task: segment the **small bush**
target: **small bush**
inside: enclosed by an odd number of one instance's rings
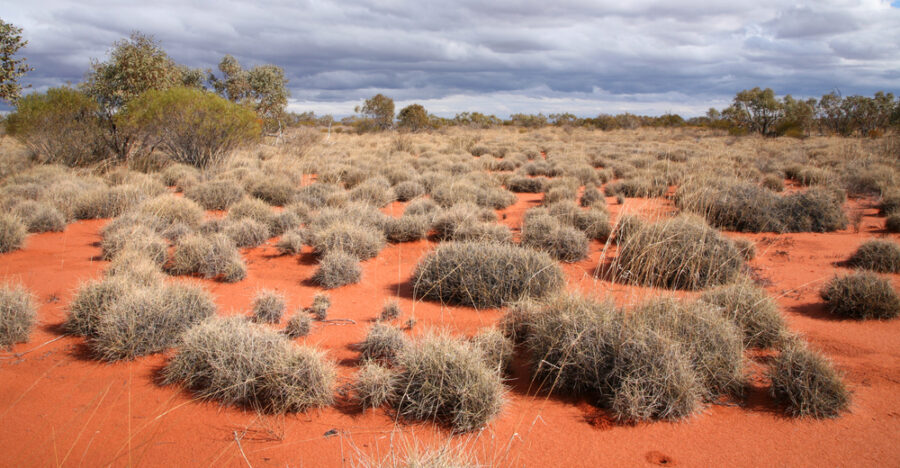
[[[276,206],[283,206],[289,204],[294,198],[296,194],[296,190],[293,183],[285,177],[273,176],[267,174],[252,178],[247,184],[246,190],[250,195],[271,205]]]
[[[808,349],[801,341],[785,346],[773,364],[769,375],[772,381],[771,394],[784,405],[787,413],[797,417],[811,416],[817,418],[835,417],[848,408],[850,401],[850,393],[845,387],[839,374],[824,356]]]
[[[509,191],[520,193],[540,193],[544,191],[549,179],[542,177],[533,178],[524,176],[514,176],[508,180],[506,185]]]
[[[284,233],[276,244],[276,247],[282,255],[296,255],[301,253],[303,247],[307,241],[307,232],[301,228],[297,228]]]
[[[362,408],[377,408],[395,399],[393,381],[393,372],[388,368],[374,361],[365,361],[357,374],[353,389],[356,400]]]
[[[116,277],[124,279],[130,283],[144,287],[152,286],[162,282],[164,277],[160,264],[149,258],[145,253],[138,250],[127,249],[118,253],[104,272],[108,278]]]
[[[467,222],[455,227],[452,237],[447,240],[453,241],[466,242],[464,241],[479,242],[512,243],[512,233],[507,226],[495,223],[483,222]]]
[[[389,182],[381,177],[368,179],[351,190],[349,195],[351,200],[365,203],[377,207],[383,207],[394,201],[397,198]]]
[[[590,186],[586,187],[579,201],[582,207],[606,206],[606,201],[604,197],[597,188],[596,186]]]
[[[200,287],[177,284],[142,289],[132,294],[121,296],[110,305],[104,314],[100,316],[93,334],[89,338],[88,343],[94,355],[99,359],[108,361],[129,360],[141,356],[160,352],[174,345],[181,333],[193,325],[213,315],[215,310],[215,305],[208,293]]]
[[[62,213],[50,204],[28,200],[15,204],[13,211],[22,221],[26,225],[28,232],[36,233],[43,232],[61,232],[65,230],[66,224],[66,218]]]
[[[393,243],[408,242],[424,239],[430,226],[430,221],[426,216],[418,215],[405,215],[398,218],[392,218],[388,219],[384,226],[384,232],[388,241]]]
[[[612,271],[617,279],[644,285],[670,288],[694,290],[730,282],[739,274],[743,265],[743,259],[732,242],[710,227],[700,217],[681,215],[673,219],[650,224],[638,224],[624,238],[620,235],[618,255],[613,263]]]
[[[95,189],[83,193],[74,201],[75,205],[73,212],[76,219],[83,219],[113,218],[120,215],[146,198],[145,194],[139,187],[128,185],[120,185],[114,187]]]
[[[19,217],[8,213],[4,213],[0,215],[0,253],[5,253],[20,249],[23,245],[27,234],[27,227]]]
[[[105,230],[101,241],[102,257],[106,260],[112,260],[122,251],[129,250],[141,253],[158,265],[164,264],[168,254],[168,242],[151,229],[143,225],[137,224],[135,225],[126,225],[116,229]]]
[[[182,337],[178,352],[163,371],[165,383],[181,383],[199,398],[217,400],[226,404],[239,405],[270,413],[294,412],[331,404],[333,400],[332,388],[335,376],[334,365],[326,359],[322,353],[312,348],[295,346],[282,335],[264,327],[238,318],[223,319],[215,318],[203,322],[189,329]]]
[[[408,204],[404,210],[403,216],[423,216],[430,217],[440,211],[440,206],[435,202],[429,198],[419,198]]]
[[[403,419],[418,421],[439,421],[447,424],[459,432],[471,431],[483,426],[500,413],[503,404],[504,392],[499,373],[484,363],[482,353],[469,343],[443,335],[433,334],[425,336],[404,350],[399,356],[393,381],[394,397],[392,405]]]
[[[317,320],[325,320],[328,314],[328,310],[331,305],[331,301],[330,296],[324,293],[314,293],[312,304],[310,308],[310,311]]]
[[[398,318],[401,314],[401,310],[399,302],[396,300],[389,300],[385,302],[385,303],[379,315],[378,320],[392,320]]]
[[[559,290],[563,285],[563,275],[557,264],[546,254],[507,244],[477,243],[449,243],[440,245],[420,261],[413,275],[415,297],[478,307],[497,307],[506,303],[530,297],[543,297]]]
[[[355,256],[339,250],[331,250],[322,257],[319,263],[319,267],[312,277],[313,281],[327,289],[331,289],[350,284],[358,283],[360,281],[362,270],[359,264],[359,259]]]
[[[566,262],[576,262],[586,257],[588,252],[588,240],[582,232],[567,226],[563,226],[554,218],[548,215],[539,215],[526,218],[522,230],[521,245],[546,252],[556,259]]]
[[[513,341],[505,336],[498,328],[488,328],[473,336],[470,341],[475,348],[480,351],[486,364],[497,372],[501,373],[508,369],[512,361],[514,348]]]
[[[826,302],[826,308],[829,313],[841,317],[855,319],[891,319],[900,315],[900,299],[888,280],[868,272],[858,272],[843,276],[835,276],[821,290],[821,296]]]
[[[312,245],[315,251],[320,254],[326,254],[332,251],[339,250],[353,255],[362,260],[375,257],[385,245],[385,237],[383,232],[372,227],[358,222],[350,221],[341,221],[332,223],[320,230],[313,231]]]
[[[250,218],[244,218],[237,220],[227,220],[222,232],[231,239],[232,239],[237,247],[256,247],[266,242],[270,236],[270,231],[268,226],[260,223]]]
[[[861,245],[853,255],[849,258],[849,264],[855,267],[882,273],[900,273],[900,245],[888,239],[878,239],[867,241]]]
[[[438,239],[442,240],[453,239],[455,232],[460,226],[481,222],[495,222],[497,218],[495,213],[491,210],[485,208],[481,208],[471,203],[461,203],[442,211],[435,216],[432,226]]]
[[[275,213],[265,202],[256,198],[246,198],[232,205],[228,211],[227,218],[233,220],[238,220],[248,218],[268,226],[272,226]]]
[[[144,201],[137,207],[138,212],[145,216],[153,216],[169,225],[178,224],[183,224],[193,229],[198,228],[203,221],[204,217],[204,211],[198,204],[189,199],[177,197],[173,195],[164,195]]]
[[[406,337],[402,331],[392,326],[379,323],[375,323],[368,331],[364,341],[360,343],[359,348],[362,360],[373,360],[385,362],[393,362],[404,349],[408,345]]]
[[[761,288],[745,280],[709,291],[700,296],[700,300],[720,307],[723,314],[742,330],[744,345],[749,347],[768,348],[779,345],[787,332],[786,325],[774,300]]]
[[[36,306],[32,294],[23,287],[7,284],[0,287],[0,347],[10,347],[14,344],[27,341],[30,334],[34,327],[37,320]]]
[[[185,197],[196,202],[205,209],[210,210],[225,210],[242,199],[245,194],[244,190],[235,182],[230,180],[214,180],[196,184],[185,190]]]
[[[135,286],[123,278],[113,277],[100,281],[91,281],[80,285],[69,307],[69,312],[65,324],[67,332],[78,335],[91,337],[95,335],[100,318],[107,315],[111,306],[121,298],[134,294]]]
[[[198,274],[209,279],[220,279],[226,282],[234,282],[242,280],[246,275],[246,266],[232,240],[223,234],[215,234],[208,236],[193,234],[181,237],[176,244],[169,270],[173,274],[177,275],[190,274]]]
[[[885,227],[887,231],[892,233],[896,233],[900,232],[900,213],[895,213],[888,216],[885,221]]]
[[[312,320],[311,319],[304,309],[300,309],[293,315],[289,319],[284,331],[285,335],[292,339],[307,336],[310,332],[312,324]]]
[[[279,323],[284,313],[285,305],[285,300],[284,296],[276,291],[264,289],[258,292],[254,299],[252,309],[252,317],[255,322],[260,323]]]
[[[426,189],[419,183],[414,181],[405,181],[396,185],[393,189],[399,201],[408,201],[424,194]]]

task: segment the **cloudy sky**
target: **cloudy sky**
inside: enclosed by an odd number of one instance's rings
[[[780,0],[735,1],[473,0],[431,2],[423,0],[342,1],[258,0],[231,1],[161,0],[146,2],[99,0],[0,0],[2,19],[22,27],[29,44],[23,53],[34,68],[25,81],[38,90],[82,79],[92,58],[104,58],[111,44],[135,30],[154,35],[176,61],[195,67],[214,68],[224,54],[232,54],[246,66],[271,63],[284,67],[292,94],[290,110],[347,115],[365,98],[380,92],[393,97],[399,106],[417,101],[436,114],[450,116],[463,111],[479,111],[504,117],[511,113],[570,112],[584,116],[627,111],[644,114],[679,113],[686,116],[703,114],[709,106],[724,107],[738,90],[757,86],[774,88],[778,94],[816,97],[835,89],[844,94],[871,94],[878,90],[900,92],[900,2],[877,0],[847,1],[835,0],[787,2]]]

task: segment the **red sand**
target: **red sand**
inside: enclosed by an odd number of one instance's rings
[[[430,424],[396,424],[383,409],[362,413],[347,404],[290,416],[260,416],[246,411],[193,400],[188,392],[154,383],[167,357],[160,355],[109,365],[86,358],[82,339],[61,335],[60,325],[77,284],[100,275],[107,262],[97,261],[100,220],[71,224],[64,233],[30,235],[23,250],[0,256],[0,279],[22,282],[40,298],[40,324],[28,342],[0,354],[0,461],[9,466],[79,465],[220,466],[336,466],[358,462],[360,454],[377,458],[412,445],[410,434],[423,446],[449,437],[449,433]],[[854,394],[851,412],[835,420],[800,420],[784,417],[769,396],[763,372],[766,354],[754,356],[752,386],[746,406],[715,405],[685,422],[616,425],[604,412],[585,401],[540,394],[529,388],[528,374],[520,364],[510,381],[509,401],[499,418],[479,433],[453,438],[483,463],[505,466],[671,465],[694,466],[810,466],[893,465],[900,457],[900,402],[900,320],[863,322],[835,320],[825,315],[816,291],[863,240],[883,235],[883,222],[868,205],[853,201],[847,209],[865,209],[860,232],[847,231],[825,234],[729,234],[756,240],[759,254],[749,265],[777,299],[792,330],[804,333],[813,347],[826,352],[844,372]],[[377,258],[363,263],[363,283],[331,291],[330,318],[350,318],[357,324],[341,325],[316,324],[306,343],[325,348],[340,367],[341,385],[350,381],[358,363],[352,344],[360,341],[386,299],[397,296],[406,315],[416,316],[416,332],[438,325],[468,335],[495,322],[502,312],[413,302],[408,281],[418,259],[432,247],[432,242],[389,245]],[[274,287],[288,296],[288,312],[309,304],[316,287],[306,282],[317,266],[308,252],[298,257],[278,256],[273,243],[244,252],[250,273],[236,285],[202,281],[216,296],[221,315],[246,314],[256,289]],[[603,244],[593,243],[590,259],[564,266],[571,288],[626,304],[660,292],[596,280],[591,275],[603,255]],[[625,210],[653,218],[666,215],[672,208],[666,200],[627,200],[624,208],[609,199],[612,214]],[[504,223],[516,228],[525,209],[536,205],[541,195],[526,195],[506,212]],[[385,210],[398,215],[404,205],[397,203]],[[900,287],[900,275],[891,275],[895,287]]]

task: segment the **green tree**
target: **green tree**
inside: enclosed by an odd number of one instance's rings
[[[389,129],[393,126],[394,112],[395,107],[392,99],[379,93],[371,98],[366,100],[363,105],[355,107],[355,112],[359,113],[372,124],[375,129],[380,130],[384,130]]]
[[[424,107],[418,104],[412,104],[402,109],[398,115],[398,126],[415,132],[430,127],[430,122],[429,117]]]
[[[0,100],[15,103],[21,95],[21,86],[17,80],[33,68],[26,64],[26,58],[14,58],[18,51],[29,42],[22,39],[22,29],[0,19]]]
[[[734,124],[751,132],[759,133],[763,135],[771,135],[774,131],[776,122],[783,116],[783,109],[780,102],[776,99],[774,91],[770,88],[762,89],[757,87],[750,90],[742,90],[734,97],[732,105],[723,112]]]
[[[281,130],[287,117],[285,111],[290,94],[287,88],[287,81],[282,68],[274,65],[263,65],[254,67],[248,70],[244,69],[232,55],[226,55],[217,67],[222,75],[220,79],[210,72],[209,80],[216,92],[233,102],[241,103],[252,107],[270,130]]]
[[[9,116],[6,123],[8,133],[21,140],[31,151],[38,160],[75,166],[82,166],[100,161],[105,155],[97,113],[98,105],[94,100],[78,90],[66,87],[48,89],[45,93],[32,93],[18,100],[16,111]]]
[[[146,132],[150,145],[160,147],[175,161],[201,168],[205,168],[220,162],[234,149],[259,137],[261,132],[255,113],[246,107],[229,101],[211,92],[187,87],[178,87],[162,91],[156,90],[148,91],[132,101],[121,117],[122,126],[139,128]]]
[[[782,100],[783,116],[777,123],[774,130],[777,135],[800,137],[808,135],[814,123],[816,108],[816,99],[810,99],[805,101],[795,99],[790,95],[786,95]]]

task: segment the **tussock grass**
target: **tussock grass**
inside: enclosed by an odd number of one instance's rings
[[[313,231],[311,243],[315,251],[321,255],[334,251],[342,251],[355,256],[359,259],[363,260],[375,257],[385,245],[386,240],[383,232],[371,226],[358,222],[348,220],[334,222],[321,229]]]
[[[81,284],[70,304],[66,321],[64,326],[69,333],[84,336],[95,336],[100,319],[107,314],[111,307],[119,298],[133,295],[138,287],[126,279],[118,276],[113,276],[100,281],[89,281]]]
[[[882,273],[900,273],[900,245],[888,239],[875,239],[867,241],[860,246],[849,259],[849,264],[855,267]]]
[[[472,337],[470,341],[475,348],[480,351],[486,364],[497,372],[501,373],[508,369],[512,362],[514,347],[513,341],[505,336],[498,328],[491,327],[483,330]]]
[[[579,201],[580,205],[583,207],[588,207],[599,206],[606,207],[606,200],[596,186],[592,185],[586,187]]]
[[[280,334],[265,327],[237,318],[224,319],[213,318],[194,326],[183,335],[176,354],[163,371],[165,383],[181,383],[199,398],[216,400],[225,404],[243,406],[269,413],[295,412],[331,404],[333,400],[332,388],[335,376],[334,365],[319,351],[312,348],[297,346]]]
[[[132,284],[140,286],[151,286],[164,281],[164,275],[159,264],[150,258],[143,252],[131,249],[127,249],[118,253],[104,272],[105,276],[109,278],[121,278]]]
[[[327,317],[329,309],[331,305],[331,300],[328,294],[319,292],[314,294],[312,303],[309,310],[317,320],[325,320]]]
[[[5,253],[20,249],[23,245],[27,234],[27,228],[24,222],[16,215],[8,213],[0,214],[0,253]]]
[[[378,408],[395,399],[393,381],[393,372],[388,368],[375,361],[369,360],[363,363],[357,374],[353,387],[356,402],[363,408]]]
[[[333,289],[342,286],[360,282],[362,271],[358,257],[340,250],[331,250],[320,258],[319,266],[311,279],[326,289]]]
[[[402,331],[392,326],[380,323],[375,323],[369,329],[365,338],[359,345],[359,349],[362,360],[373,360],[383,362],[394,362],[399,354],[409,345],[408,340]]]
[[[398,318],[401,314],[402,311],[398,300],[393,299],[388,299],[384,304],[380,313],[378,317],[379,320],[392,320]]]
[[[300,308],[289,318],[283,333],[289,338],[293,339],[307,336],[310,333],[312,325],[312,320],[307,313],[305,309]]]
[[[399,355],[392,383],[394,399],[390,402],[401,418],[414,421],[438,421],[448,425],[458,432],[472,431],[485,425],[498,414],[502,408],[505,391],[501,382],[500,374],[485,363],[481,352],[468,342],[443,334],[431,333],[420,338]]]
[[[257,222],[268,226],[272,226],[275,213],[270,206],[263,201],[256,198],[244,198],[244,199],[232,205],[227,212],[227,218],[233,220],[239,220],[247,218],[251,219]]]
[[[885,227],[887,231],[892,233],[896,233],[900,232],[900,213],[895,213],[886,217],[885,223]]]
[[[512,233],[507,226],[495,223],[485,222],[466,222],[454,227],[452,236],[446,240],[461,242],[481,242],[512,243]]]
[[[576,262],[586,257],[588,253],[588,240],[582,232],[568,226],[563,226],[557,219],[547,215],[540,214],[525,218],[522,229],[521,245],[546,252],[554,258],[566,262]]]
[[[209,279],[219,279],[226,282],[234,282],[242,280],[246,275],[246,266],[232,239],[223,234],[215,234],[208,236],[192,234],[183,237],[177,241],[169,268],[169,272],[176,275],[197,274]]]
[[[650,286],[692,290],[728,283],[737,277],[743,265],[743,258],[732,242],[710,227],[699,217],[688,215],[680,215],[675,218],[651,224],[636,224],[626,229],[624,237],[621,230],[618,237],[619,249],[611,270],[614,279]]]
[[[120,215],[130,208],[135,206],[148,197],[141,188],[130,185],[120,185],[112,187],[95,189],[83,193],[74,201],[75,207],[73,211],[74,218],[81,219],[113,218]]]
[[[37,314],[35,301],[33,295],[21,285],[3,284],[0,288],[0,347],[10,347],[14,344],[27,341],[37,321]]]
[[[349,194],[350,200],[365,203],[377,207],[383,207],[398,199],[389,182],[385,179],[380,177],[375,177],[366,180],[352,189]]]
[[[126,225],[113,229],[105,230],[101,241],[102,257],[106,260],[112,260],[121,252],[127,250],[139,252],[157,264],[162,266],[166,261],[169,243],[149,227],[139,224]]]
[[[507,303],[530,297],[544,297],[562,288],[564,281],[560,268],[547,254],[512,245],[474,242],[441,244],[420,261],[413,275],[415,297],[478,307],[497,307]]]
[[[403,216],[422,216],[431,217],[435,214],[440,211],[440,206],[435,202],[429,198],[418,198],[409,203],[404,210]]]
[[[786,335],[787,331],[785,322],[778,310],[777,304],[765,291],[748,280],[743,280],[736,283],[705,292],[700,296],[701,300],[719,307],[722,313],[742,330],[744,345],[748,347],[769,348],[779,345]]]
[[[820,292],[821,297],[826,301],[826,310],[830,313],[839,317],[863,320],[868,319],[891,319],[900,315],[900,299],[889,281],[873,273],[863,271],[841,276],[835,276],[826,284]]]
[[[216,307],[210,295],[201,287],[175,283],[165,285],[161,284],[155,287],[143,288],[118,297],[99,318],[93,334],[89,335],[88,343],[94,356],[104,361],[130,360],[140,356],[161,352],[174,345],[181,333],[193,325],[213,315]]]
[[[412,180],[401,182],[393,187],[394,192],[398,201],[407,201],[412,200],[426,193],[425,188],[418,182]]]
[[[26,200],[16,204],[13,208],[13,212],[20,218],[25,225],[28,231],[33,233],[46,232],[61,232],[65,230],[66,224],[66,218],[62,213],[49,203],[39,202],[30,200]]]
[[[301,253],[303,247],[307,241],[307,231],[301,228],[296,228],[283,234],[275,246],[282,255],[296,255]]]
[[[547,209],[547,213],[555,218],[565,225],[573,227],[584,233],[590,239],[605,240],[611,235],[611,229],[608,214],[605,210],[605,206],[596,205],[586,210],[580,209],[576,203],[569,201],[559,202],[548,205]],[[528,212],[537,210],[533,209]]]
[[[293,183],[285,177],[266,175],[262,175],[254,177],[246,183],[246,189],[248,193],[254,197],[274,206],[282,206],[287,204],[293,200],[296,194],[296,190]]]
[[[230,180],[213,180],[192,185],[185,192],[185,197],[196,202],[205,209],[210,210],[225,210],[245,197],[245,191],[235,182]]]
[[[384,233],[388,241],[394,243],[409,242],[419,240],[425,238],[431,224],[429,218],[423,215],[405,215],[398,218],[391,218],[387,219],[384,225]]]
[[[436,215],[432,224],[432,228],[435,232],[436,237],[440,240],[444,240],[453,239],[458,229],[463,226],[484,222],[495,222],[497,219],[496,214],[491,210],[469,203],[461,203],[444,210]]]
[[[270,236],[270,230],[268,226],[250,218],[243,218],[238,220],[226,219],[221,232],[227,236],[234,242],[237,247],[256,247],[266,242]]]
[[[809,349],[800,341],[796,341],[784,347],[770,369],[769,376],[772,382],[771,391],[772,395],[783,404],[788,414],[797,417],[832,418],[847,410],[850,403],[850,392],[845,388],[840,374],[834,368],[830,361],[822,355]]]
[[[285,299],[283,295],[274,290],[264,289],[257,292],[253,300],[252,313],[252,319],[258,323],[279,323],[284,313],[285,305]]]
[[[169,225],[176,224],[182,224],[194,229],[198,228],[203,221],[204,217],[204,212],[200,205],[187,198],[180,198],[173,195],[163,195],[141,202],[137,207],[138,213],[147,216],[153,216]]]

